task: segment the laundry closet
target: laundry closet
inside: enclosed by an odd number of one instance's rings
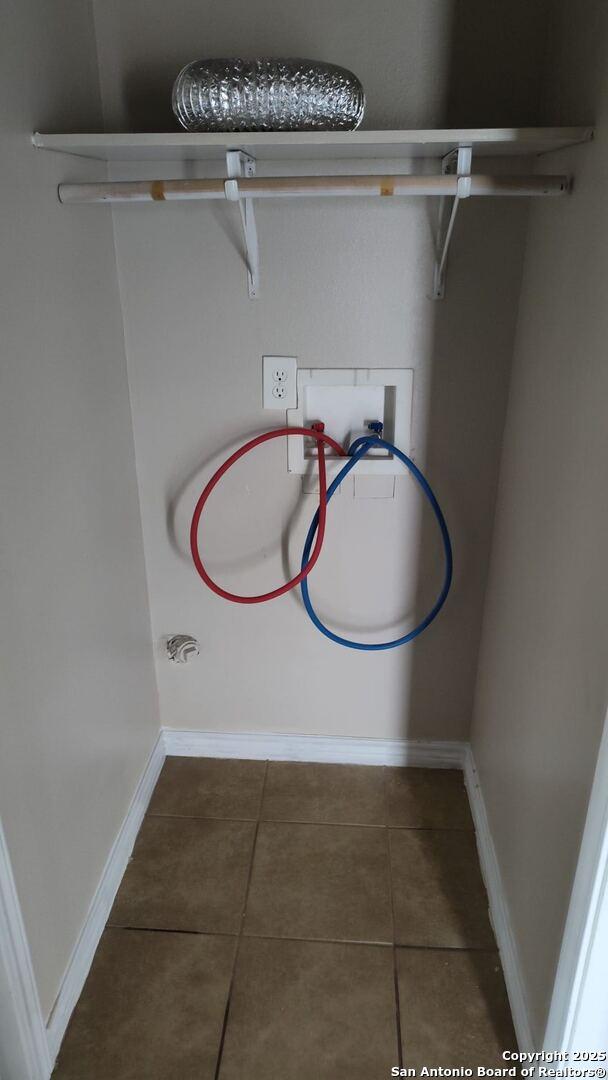
[[[53,5],[24,0],[5,19],[1,405],[3,674],[0,770],[0,1006],[0,1063],[9,1079],[125,1077],[381,1077],[412,1067],[513,1066],[516,1053],[579,1047],[576,1017],[588,1017],[588,1049],[601,1051],[591,1013],[580,1005],[599,954],[582,952],[600,890],[606,716],[608,399],[605,205],[608,17],[598,0],[500,4],[454,0],[210,3],[101,0]],[[172,109],[171,87],[183,66],[202,58],[303,57],[353,73],[366,98],[355,130],[185,130]]]

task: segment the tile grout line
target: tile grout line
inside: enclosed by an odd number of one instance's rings
[[[265,824],[325,825],[331,827],[361,828],[382,830],[388,828],[405,831],[432,832],[467,833],[474,832],[473,828],[462,826],[427,826],[377,823],[350,821],[329,821],[317,819],[273,818],[234,817],[186,814],[173,814],[154,812],[147,812],[146,818],[160,818],[176,820],[225,821],[233,822],[252,823],[259,821]]]
[[[261,815],[269,764],[268,759],[265,764],[253,841],[243,905],[236,942],[231,976],[218,1048],[214,1080],[219,1080],[222,1060],[235,979],[238,959],[243,932],[252,877],[257,840],[261,821]]]
[[[387,942],[363,939],[299,937],[294,935],[279,935],[255,933],[244,933],[242,937],[253,940],[339,945],[350,945],[371,948],[434,952],[457,953],[478,953],[499,954],[498,948],[490,946],[470,946],[430,945],[419,943]],[[107,923],[107,929],[119,931],[150,933],[159,933],[231,938],[236,941],[239,932],[232,933],[227,931],[188,929],[173,927],[157,927],[129,924]]]
[[[383,765],[383,787],[385,806],[385,814],[386,822],[385,827],[390,903],[391,908],[393,979],[394,991],[398,1065],[399,1069],[403,1069],[403,1053],[399,988],[398,979],[396,933],[392,874],[391,861],[389,824],[390,818],[390,807],[388,793],[388,785],[386,767]]]

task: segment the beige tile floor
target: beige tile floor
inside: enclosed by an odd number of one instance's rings
[[[456,771],[169,758],[164,766],[80,1000],[69,1025],[54,1075],[56,1080],[382,1080],[396,1067],[501,1065],[501,1051],[516,1046],[499,959],[490,923],[462,774]]]

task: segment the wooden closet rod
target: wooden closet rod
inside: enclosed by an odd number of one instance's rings
[[[262,198],[380,196],[457,196],[459,178],[454,175],[417,176],[413,175],[361,175],[357,176],[321,176],[221,179],[190,179],[61,184],[58,189],[59,199],[64,204],[85,203],[150,202],[216,199],[240,200]],[[562,175],[498,175],[471,175],[470,180],[470,196],[492,196],[529,197],[565,195],[569,188],[569,178]]]

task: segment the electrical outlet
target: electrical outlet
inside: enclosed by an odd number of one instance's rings
[[[263,409],[291,409],[297,407],[297,358],[281,356],[263,356]]]

